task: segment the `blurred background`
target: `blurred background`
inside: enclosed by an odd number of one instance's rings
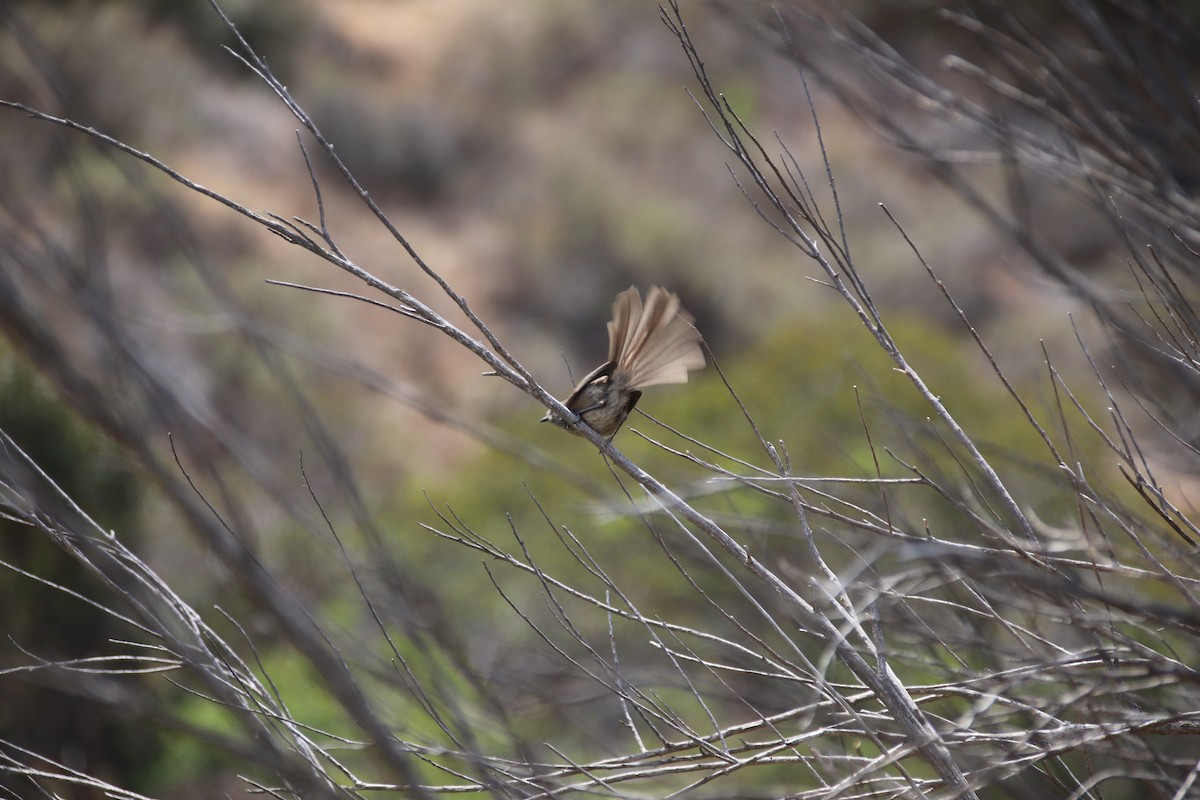
[[[625,724],[617,708],[533,632],[556,616],[538,580],[503,581],[480,565],[496,558],[435,535],[471,528],[512,548],[514,536],[562,575],[587,572],[559,541],[564,524],[637,595],[646,612],[692,625],[706,616],[685,573],[664,578],[660,554],[594,447],[537,421],[545,411],[439,332],[361,302],[268,284],[269,279],[374,296],[361,282],[97,140],[3,108],[0,122],[0,427],[105,531],[110,530],[270,683],[288,712],[316,730],[343,735],[346,762],[394,788],[404,771],[346,732],[362,725],[259,573],[325,627],[391,731],[403,740],[437,739],[435,706],[468,753],[494,745],[527,764],[552,758],[536,744],[552,738],[577,755],[609,752]],[[1125,105],[1121,68],[1187,87],[1195,77],[1196,5],[1100,4],[1110,51],[1079,3],[983,5],[969,21],[928,2],[781,5],[693,2],[682,12],[716,87],[773,158],[789,151],[830,224],[840,220],[853,262],[908,359],[999,465],[1025,510],[1051,530],[1080,522],[1081,505],[921,260],[936,272],[1013,387],[1031,405],[1094,435],[1067,443],[1097,483],[1121,485],[1116,461],[1083,415],[1105,422],[1111,399],[1093,371],[1121,366],[1108,391],[1137,387],[1154,420],[1136,424],[1158,489],[1185,511],[1194,495],[1195,363],[1121,332],[1149,318],[1136,259],[1152,241],[1167,261],[1196,247],[1196,96],[1170,102],[1134,91],[1165,117]],[[904,463],[956,468],[924,425],[929,411],[815,265],[754,212],[762,199],[708,123],[693,69],[654,4],[631,0],[340,0],[332,3],[231,0],[221,6],[415,250],[460,293],[526,367],[560,397],[604,357],[609,306],[622,288],[660,284],[679,293],[731,385],[770,441],[784,440],[796,475],[912,477]],[[195,678],[81,673],[73,660],[117,650],[148,654],[160,639],[118,615],[121,580],[69,537],[37,536],[16,511],[2,525],[0,738],[6,764],[40,764],[31,752],[141,794],[169,797],[241,796],[279,772],[254,749],[263,736]],[[319,221],[296,120],[247,65],[226,50],[233,38],[205,1],[0,2],[0,96],[104,132],[254,212]],[[690,498],[714,495],[710,511],[788,575],[806,572],[790,509],[713,487],[710,473],[626,429],[617,445]],[[345,256],[463,325],[463,314],[409,258],[304,133],[330,231]],[[763,463],[761,447],[714,368],[683,386],[650,389],[640,408],[729,455]],[[892,525],[910,530],[953,530],[965,506],[930,492],[885,499]],[[704,796],[780,796],[808,780],[769,770],[713,788]],[[789,696],[745,679],[718,702],[766,715],[791,708]],[[1006,774],[993,796],[1062,796],[1063,783]],[[868,551],[826,524],[839,570]],[[1068,73],[1079,81],[1035,102],[1019,91]],[[1168,294],[1178,315],[1193,293],[1194,258]],[[67,797],[102,797],[101,790],[64,779],[42,783]],[[27,796],[34,781],[13,773],[1,783],[6,796]],[[1113,130],[1082,124],[1093,113],[1142,124]],[[61,510],[63,499],[22,492],[9,473],[10,492]],[[877,491],[842,492],[839,502],[874,504]],[[1046,358],[1076,392],[1069,401],[1051,380]],[[957,105],[912,78],[934,74]],[[706,587],[725,603],[742,602],[733,586]],[[867,56],[882,52],[912,68],[909,75]],[[637,416],[628,424],[658,439],[665,433]],[[1114,181],[1140,200],[1111,202]],[[1102,796],[1132,797],[1133,779]],[[604,617],[579,624],[604,638]],[[404,683],[436,688],[426,701]]]

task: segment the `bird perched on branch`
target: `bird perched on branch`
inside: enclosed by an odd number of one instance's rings
[[[609,343],[608,360],[581,380],[563,404],[600,434],[612,439],[640,398],[642,389],[650,385],[687,382],[689,370],[705,367],[705,359],[700,344],[702,338],[692,323],[694,318],[681,308],[679,296],[655,285],[648,291],[644,305],[639,291],[633,286],[618,295],[613,306],[613,319],[608,323]],[[548,412],[542,420],[566,428],[566,421],[554,412]]]

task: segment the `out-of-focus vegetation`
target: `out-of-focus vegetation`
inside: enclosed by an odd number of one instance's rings
[[[1079,191],[980,155],[971,185],[985,198],[1018,206],[1080,281],[1046,270],[1036,248],[933,179],[946,168],[883,123],[909,124],[966,161],[991,146],[895,97],[875,107],[849,92],[870,70],[799,38],[842,12],[793,4],[777,17],[756,5],[697,4],[685,13],[725,101],[798,187],[801,170],[831,227],[841,223],[854,263],[904,354],[997,472],[1032,527],[1024,533],[987,476],[809,259],[767,224],[787,225],[714,134],[695,74],[653,6],[631,0],[240,2],[222,6],[398,229],[544,384],[560,395],[604,354],[606,313],[615,291],[659,282],[681,293],[737,398],[711,367],[686,386],[651,388],[639,407],[675,431],[634,414],[616,445],[748,549],[742,562],[681,525],[583,439],[535,422],[544,410],[433,329],[359,302],[264,283],[271,279],[370,295],[366,286],[90,138],[0,110],[0,330],[20,354],[0,349],[0,426],[103,531],[70,531],[71,506],[11,451],[1,465],[4,632],[0,691],[0,788],[16,797],[41,784],[68,798],[105,796],[79,774],[159,797],[238,795],[260,784],[300,796],[431,795],[414,784],[469,786],[499,796],[538,796],[597,777],[617,793],[665,796],[675,788],[709,796],[834,796],[838,779],[896,797],[936,774],[901,724],[837,653],[845,644],[898,674],[984,796],[1065,796],[1103,774],[1111,725],[1144,751],[1145,772],[1108,781],[1108,799],[1171,785],[1196,735],[1185,723],[1196,648],[1194,548],[1185,543],[1195,470],[1188,425],[1126,424],[1110,409],[1139,402],[1096,380],[1118,356],[1139,369],[1158,409],[1195,363],[1190,283],[1122,304],[1173,332],[1140,359],[1098,337],[1098,315],[1121,344],[1121,325],[1100,299],[1138,286],[1121,275],[1131,244]],[[243,63],[220,48],[234,38],[203,2],[0,2],[0,96],[97,128],[250,209],[320,223],[295,120]],[[344,254],[461,325],[463,315],[419,272],[305,133],[330,233]],[[931,68],[963,35],[930,9],[854,8],[912,63]],[[776,572],[842,631],[837,643],[752,575],[756,562]],[[942,281],[1064,461],[1059,463],[944,297]],[[1106,437],[1142,454],[1154,481],[1123,480]],[[1143,735],[1129,709],[1140,704],[1156,725],[1169,716],[1180,745]],[[1040,74],[1017,46],[988,66]],[[936,273],[932,280],[878,204],[886,204]],[[1038,22],[1070,32],[1078,21],[1061,9]],[[1131,164],[1130,193],[1157,196]],[[70,660],[118,653],[91,673]],[[982,104],[978,81],[955,86]],[[20,764],[60,776],[22,777]],[[810,75],[811,109],[796,64]]]
[[[87,600],[104,593],[105,587],[59,545],[7,519],[0,519],[0,560],[24,572],[8,571],[0,587],[7,645],[0,670],[15,669],[31,660],[86,662],[108,647],[109,638],[123,633],[123,627]],[[0,427],[73,497],[104,526],[138,535],[140,488],[137,475],[115,449],[59,403],[30,366],[5,347],[0,347]],[[147,788],[147,766],[163,755],[161,735],[132,723],[87,690],[61,678],[46,680],[7,680],[0,682],[0,729],[6,742],[36,752],[62,753],[74,758],[76,769],[97,769],[113,781],[137,790]],[[73,587],[82,596],[69,596],[46,582]]]

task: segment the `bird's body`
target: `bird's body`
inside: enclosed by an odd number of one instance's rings
[[[608,360],[582,380],[563,403],[597,432],[610,438],[617,432],[640,398],[644,387],[663,383],[686,383],[689,370],[704,367],[705,359],[700,345],[701,336],[692,324],[693,317],[681,308],[678,296],[655,285],[648,291],[644,306],[640,294],[634,286],[618,295],[613,307],[613,319],[608,323],[609,339]],[[552,411],[542,419],[567,428],[566,422]]]

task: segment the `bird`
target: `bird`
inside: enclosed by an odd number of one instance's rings
[[[640,399],[644,388],[652,385],[687,382],[689,370],[704,368],[706,361],[701,346],[702,337],[693,324],[693,317],[683,308],[677,295],[658,286],[649,288],[644,303],[638,289],[632,286],[617,295],[612,309],[613,319],[608,323],[609,345],[607,361],[583,378],[563,403],[595,431],[611,440]],[[550,410],[541,420],[569,430],[567,420]]]

